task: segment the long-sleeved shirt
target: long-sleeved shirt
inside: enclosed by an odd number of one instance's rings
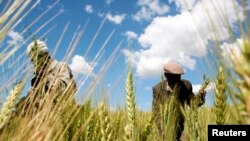
[[[53,101],[53,103],[56,103],[60,97],[62,97],[67,100],[69,98],[73,98],[76,91],[76,83],[74,80],[73,75],[70,68],[69,67],[66,63],[55,61],[57,60],[52,60],[52,62],[44,68],[44,72],[39,74],[36,74],[34,78],[32,78],[31,83],[31,87],[28,91],[27,96],[22,99],[17,105],[17,107],[19,107],[23,110],[29,111],[32,115],[39,109],[41,109],[48,104],[44,105],[46,101]]]
[[[152,110],[153,118],[160,131],[161,129],[161,120],[160,109],[160,105],[164,106],[166,103],[169,97],[172,92],[172,90],[168,84],[166,80],[160,82],[153,87],[153,95]],[[198,106],[200,106],[205,103],[205,95],[199,95],[195,96],[192,90],[192,86],[190,82],[190,81],[182,79],[182,80],[179,81],[178,86],[179,90],[178,97],[179,100],[182,105],[185,103],[190,104],[191,100],[198,99]],[[180,126],[182,126],[183,122],[183,119],[179,121]],[[180,131],[182,130],[181,128]]]

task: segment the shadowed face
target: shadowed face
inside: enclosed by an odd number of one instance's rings
[[[164,73],[164,75],[167,80],[169,84],[175,84],[180,81],[181,76],[182,75],[178,74]]]
[[[35,42],[28,46],[28,50],[29,48],[30,50],[28,54],[30,59],[34,66],[36,70],[36,71],[40,71],[48,61],[49,57],[50,57],[48,52],[43,49],[44,48],[46,49],[47,48],[45,43],[44,43],[40,41],[38,43],[35,39]]]
[[[29,55],[30,58],[32,63],[33,63],[34,67],[35,67],[36,71],[40,71],[40,69],[42,69],[44,64],[45,64],[49,56],[48,54],[42,54],[37,53]]]

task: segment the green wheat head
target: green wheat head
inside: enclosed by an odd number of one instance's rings
[[[130,69],[127,76],[126,86],[127,98],[127,110],[128,118],[128,122],[125,127],[125,135],[124,139],[127,141],[132,141],[134,137],[134,133],[135,119],[135,100],[133,84],[133,77],[132,70]]]
[[[240,93],[235,95],[237,99],[241,102],[242,106],[241,110],[240,108],[240,113],[244,123],[250,123],[250,89],[250,39],[248,38],[244,38],[243,41],[243,45],[240,46],[240,54],[237,53],[237,50],[232,50],[231,53],[231,59],[233,63],[235,72],[237,73],[240,78],[241,79],[237,79],[237,83],[236,84],[238,89]]]
[[[226,114],[227,101],[226,90],[226,82],[223,69],[224,68],[220,67],[219,70],[216,80],[215,85],[215,111],[214,109],[216,116],[216,123],[220,125],[225,124],[226,122],[226,118],[225,120]]]

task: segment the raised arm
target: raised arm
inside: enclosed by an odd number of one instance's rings
[[[193,92],[193,90],[192,85],[189,81],[185,80],[183,81],[187,89],[188,93],[188,97],[189,99],[188,104],[190,104],[190,102],[196,104],[198,106],[200,106],[204,104],[205,103],[205,99],[206,91],[204,90],[201,91],[201,90],[195,95]]]

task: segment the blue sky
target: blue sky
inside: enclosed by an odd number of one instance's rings
[[[98,75],[103,66],[108,66],[107,61],[118,46],[120,47],[115,53],[115,57],[104,76],[99,82],[93,93],[97,93],[97,100],[103,88],[108,93],[111,107],[114,108],[118,105],[123,106],[125,101],[125,85],[127,69],[127,61],[132,60],[134,76],[134,81],[137,105],[140,109],[145,110],[151,109],[152,97],[152,87],[161,80],[162,69],[162,65],[169,60],[174,60],[183,66],[185,73],[182,78],[190,80],[193,85],[195,92],[202,83],[204,74],[209,78],[213,80],[216,73],[214,62],[216,62],[214,48],[215,41],[228,52],[228,46],[234,47],[235,43],[230,40],[229,26],[232,29],[233,33],[240,43],[241,36],[237,22],[244,23],[243,10],[242,6],[236,1],[232,0],[190,0],[186,1],[180,0],[137,0],[76,0],[72,1],[66,0],[42,0],[30,2],[20,17],[33,6],[36,6],[29,14],[22,18],[20,23],[15,27],[10,29],[8,35],[1,44],[0,52],[6,46],[17,46],[29,38],[31,34],[41,27],[43,28],[33,36],[37,38],[43,37],[52,53],[59,42],[59,48],[54,58],[60,61],[66,56],[70,57],[67,62],[73,71],[76,79],[79,83],[80,78],[89,76],[87,80],[81,88],[77,97],[78,102],[84,100],[86,96],[84,92],[92,81],[101,77]],[[18,64],[8,69],[8,64],[24,52],[31,39],[29,39],[15,52],[13,56],[6,61],[2,66],[2,70],[7,69],[9,72],[4,74],[6,78],[2,79],[0,83],[6,82],[16,69]],[[209,88],[210,93],[207,94],[207,105],[213,104],[213,97],[212,88]],[[74,50],[70,56],[68,47],[73,47],[72,43],[77,43]],[[6,1],[3,1],[0,5],[1,11],[3,11]],[[19,66],[27,57],[25,54],[20,60]],[[95,56],[100,53],[99,59],[94,60]],[[74,34],[79,35],[79,41],[75,38]],[[247,12],[249,15],[249,1],[247,7]],[[28,27],[30,31],[21,32]],[[48,24],[45,23],[55,16]],[[29,27],[33,21],[36,21],[33,25]],[[28,82],[25,91],[29,88]],[[101,51],[103,44],[105,48]],[[226,52],[224,56],[229,57]],[[82,35],[79,34],[83,31]]]

